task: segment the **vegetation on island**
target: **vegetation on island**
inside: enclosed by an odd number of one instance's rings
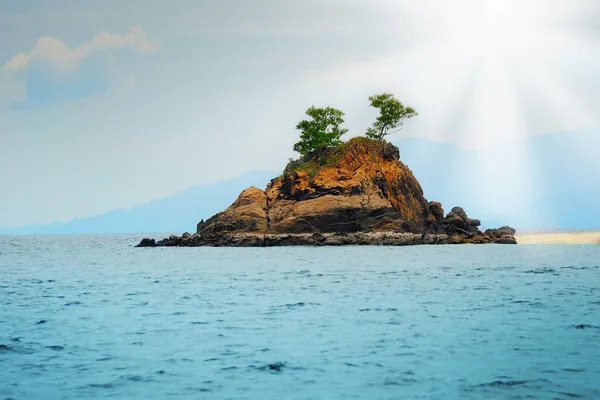
[[[300,137],[300,141],[294,145],[294,150],[304,156],[322,152],[327,148],[336,146],[342,143],[341,138],[348,130],[339,127],[344,121],[343,117],[345,114],[341,111],[332,107],[318,108],[312,106],[305,113],[312,118],[300,121],[295,128],[301,131]]]
[[[365,137],[356,137],[345,143],[341,138],[349,130],[340,126],[344,123],[345,112],[331,107],[321,108],[312,106],[306,111],[306,115],[311,118],[302,120],[296,125],[296,129],[300,131],[300,139],[292,148],[302,156],[296,160],[291,159],[285,169],[284,173],[300,170],[306,171],[311,176],[315,175],[319,168],[335,165],[344,154],[347,144],[360,140],[371,140],[383,142],[385,137],[401,129],[404,121],[418,115],[413,108],[404,106],[392,93],[381,93],[369,97],[370,106],[379,109],[379,115],[365,133]]]
[[[419,114],[412,107],[406,107],[390,93],[384,93],[368,97],[372,107],[379,109],[380,113],[375,122],[366,130],[366,136],[378,140],[383,140],[385,136],[400,130],[405,119],[409,119]]]

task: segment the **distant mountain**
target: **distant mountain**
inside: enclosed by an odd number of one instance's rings
[[[600,146],[600,130],[588,132],[552,134],[530,137],[519,142],[489,151],[465,149],[451,144],[416,138],[404,139],[393,142],[400,148],[400,158],[412,171],[420,183],[428,200],[441,202],[447,212],[455,205],[463,206],[469,215],[481,220],[483,228],[510,225],[517,228],[600,228],[600,158],[596,154]],[[190,188],[178,194],[128,209],[113,210],[104,214],[60,223],[11,229],[0,229],[0,234],[103,233],[195,232],[197,222],[227,208],[237,197],[242,190],[250,186],[265,187],[269,180],[277,176],[277,172],[255,171],[224,182]],[[519,172],[510,169],[515,148],[523,148],[528,156],[527,167],[535,188],[525,196],[519,184]],[[474,178],[479,167],[478,160],[491,160],[501,173],[495,173],[483,187]]]
[[[404,139],[394,142],[400,148],[401,160],[409,166],[421,184],[427,200],[441,201],[447,211],[455,205],[462,205],[467,213],[481,220],[484,228],[507,224],[517,228],[600,228],[600,158],[596,155],[600,147],[600,130],[586,132],[550,134],[531,137],[493,150],[481,151],[466,149],[449,144],[421,139]],[[498,171],[481,187],[474,178],[479,167],[478,160],[490,160]],[[514,161],[511,157],[516,154],[516,149],[522,149],[527,156],[525,165],[528,171],[520,171],[510,168]],[[521,172],[529,174],[533,187],[531,192],[523,193],[523,188],[519,185]],[[495,201],[481,201],[482,197]]]
[[[178,194],[128,209],[118,209],[100,215],[74,220],[67,222],[0,230],[0,234],[65,234],[167,232],[195,232],[197,223],[228,207],[237,197],[242,190],[250,186],[265,187],[268,181],[279,174],[271,171],[254,171],[230,180],[214,184],[192,187]]]

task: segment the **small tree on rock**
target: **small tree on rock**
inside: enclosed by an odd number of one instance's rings
[[[399,100],[395,98],[393,94],[386,93],[374,95],[369,97],[370,105],[380,110],[380,114],[372,125],[366,132],[367,137],[378,140],[383,140],[384,137],[392,133],[399,131],[405,119],[409,119],[419,114],[413,108],[404,106]]]
[[[339,127],[344,121],[343,117],[345,114],[341,111],[331,107],[323,108],[317,108],[313,106],[305,112],[312,119],[300,121],[295,128],[301,131],[300,137],[300,141],[295,144],[293,149],[303,155],[314,155],[321,152],[329,147],[337,146],[342,143],[341,136],[347,132],[347,130]]]

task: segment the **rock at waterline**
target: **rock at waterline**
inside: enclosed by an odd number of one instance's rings
[[[145,238],[143,238],[138,245],[134,246],[137,247],[154,247],[156,246],[156,242],[155,239]]]

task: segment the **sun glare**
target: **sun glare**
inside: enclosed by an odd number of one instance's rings
[[[592,54],[595,50],[583,43],[591,44],[564,28],[564,15],[570,4],[562,0],[535,1],[497,0],[486,0],[470,4],[465,11],[451,13],[451,9],[443,10],[449,15],[443,15],[435,22],[447,26],[440,28],[441,35],[428,46],[412,53],[414,66],[422,59],[440,59],[440,64],[431,67],[420,65],[418,69],[423,75],[438,77],[445,88],[436,91],[447,98],[437,99],[436,104],[448,104],[443,112],[439,106],[423,112],[437,113],[433,136],[457,142],[465,147],[478,148],[484,156],[475,161],[472,172],[474,181],[480,188],[481,201],[512,213],[527,212],[537,194],[536,181],[527,142],[521,139],[534,134],[591,126],[597,119],[592,110],[571,91],[568,85],[578,75],[570,69],[570,81],[558,73],[560,65],[566,65],[570,55],[575,59],[586,53]],[[458,137],[449,138],[448,126],[456,127]],[[500,192],[520,194],[509,198],[498,197]],[[422,103],[429,105],[431,101],[422,98]],[[410,62],[407,57],[402,61],[406,64]],[[455,103],[463,106],[452,108]],[[545,216],[549,222],[552,216]]]
[[[478,34],[483,34],[484,39],[499,40],[508,39],[512,31],[511,26],[515,21],[511,20],[511,16],[504,2],[488,0],[486,0],[481,21],[481,30]]]

